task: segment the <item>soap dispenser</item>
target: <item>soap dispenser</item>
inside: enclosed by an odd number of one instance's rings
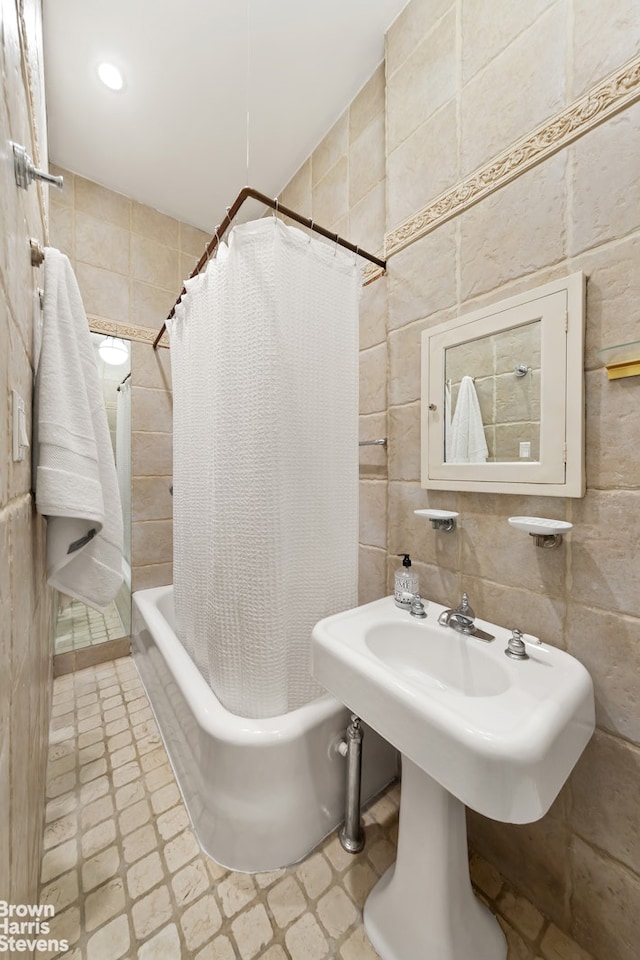
[[[403,559],[402,566],[398,567],[394,575],[394,597],[396,605],[405,609],[410,606],[410,601],[403,601],[403,595],[408,594],[417,595],[419,587],[419,578],[417,573],[412,570],[410,554],[399,554]]]

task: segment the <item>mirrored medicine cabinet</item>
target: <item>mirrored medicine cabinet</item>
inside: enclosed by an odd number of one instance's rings
[[[585,276],[579,272],[425,330],[422,334],[421,444],[422,486],[431,489],[583,497],[585,490],[584,457],[584,394],[583,351],[585,307]]]

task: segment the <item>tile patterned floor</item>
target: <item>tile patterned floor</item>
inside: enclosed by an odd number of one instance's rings
[[[57,907],[49,937],[67,939],[71,945],[63,960],[315,960],[377,960],[363,931],[361,908],[367,894],[395,856],[399,795],[397,784],[375,802],[365,814],[366,849],[356,857],[344,853],[334,832],[304,862],[286,869],[254,875],[235,873],[219,866],[200,850],[134,664],[129,656],[55,680],[51,729],[41,900]],[[471,866],[477,892],[497,914],[509,941],[509,960],[590,960],[525,899],[518,896],[487,863],[473,856]]]
[[[63,610],[59,612],[56,624],[55,653],[64,653],[126,636],[128,632],[124,627],[114,601],[102,612],[89,607],[82,603],[74,600]]]

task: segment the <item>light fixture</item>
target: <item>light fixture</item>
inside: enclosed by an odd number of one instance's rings
[[[99,355],[104,362],[113,365],[120,365],[128,361],[129,353],[127,345],[122,339],[110,336],[107,336],[100,344],[98,348]]]
[[[124,80],[121,71],[114,65],[105,61],[98,66],[98,74],[102,82],[110,89],[116,91],[122,90],[124,86]]]

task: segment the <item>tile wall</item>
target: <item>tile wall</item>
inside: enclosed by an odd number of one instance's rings
[[[75,270],[90,324],[95,319],[112,323],[115,334],[119,327],[140,327],[158,331],[181,289],[183,279],[190,274],[209,237],[201,231],[70,172],[51,166],[65,177],[64,189],[51,194],[51,243],[69,256]],[[132,574],[133,590],[172,582],[172,503],[169,491],[172,471],[172,407],[169,350],[154,351],[150,343],[132,342]]]
[[[399,551],[411,551],[426,595],[448,604],[467,590],[479,615],[502,624],[518,620],[520,627],[566,649],[585,663],[594,678],[599,729],[549,815],[528,826],[508,826],[470,815],[470,843],[565,933],[600,960],[634,960],[640,940],[640,807],[636,801],[640,776],[640,614],[637,585],[637,543],[640,532],[640,379],[608,381],[596,355],[599,348],[639,338],[640,264],[640,105],[636,104],[389,260],[387,276],[364,291],[361,366],[362,436],[389,435],[388,472],[383,465],[383,451],[368,453],[362,476],[362,598],[367,599],[387,593]],[[525,4],[455,0],[411,0],[388,32],[384,90],[381,68],[281,194],[321,222],[322,215],[367,249],[379,244],[379,219],[363,220],[350,205],[352,174],[360,154],[350,131],[363,102],[377,105],[370,117],[369,168],[379,180],[366,196],[378,197],[386,187],[386,232],[640,53],[640,8],[630,0],[615,0],[605,8],[586,0],[539,0]],[[587,495],[579,500],[424,491],[420,486],[420,336],[422,329],[579,269],[587,273],[586,392]],[[514,513],[570,519],[576,527],[558,553],[539,551],[505,522]],[[415,521],[413,509],[426,506],[457,509],[461,528],[451,538]],[[378,112],[386,102],[386,146]]]
[[[382,63],[280,195],[281,202],[372,253],[382,255],[385,227],[385,71]],[[386,390],[387,346],[386,340],[387,281],[377,280],[363,288],[360,310],[360,440],[384,438],[388,435]],[[387,455],[384,447],[370,446],[360,449],[360,598],[362,603],[382,595],[385,591],[387,531],[386,527]]]
[[[12,462],[11,389],[16,389],[25,401],[30,424],[34,361],[33,318],[36,286],[42,284],[42,273],[30,267],[29,236],[43,240],[46,214],[46,193],[33,186],[26,192],[16,186],[9,138],[23,145],[36,160],[47,155],[43,113],[42,58],[40,7],[36,2],[4,2],[0,7],[0,75],[4,84],[0,102],[0,128],[4,133],[0,147],[0,388],[3,410],[0,420],[0,606],[0,899],[18,903],[37,902],[39,865],[41,855],[51,682],[52,630],[51,594],[46,585],[44,547],[44,521],[34,510],[30,459]],[[30,90],[25,78],[30,75]]]

